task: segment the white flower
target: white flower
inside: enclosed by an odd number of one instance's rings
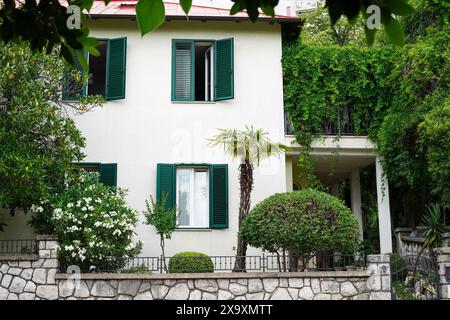
[[[73,206],[73,204],[72,203],[68,203],[67,206],[67,208],[72,208]]]

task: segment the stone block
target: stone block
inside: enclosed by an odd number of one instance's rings
[[[116,295],[116,292],[112,286],[106,281],[95,281],[92,288],[91,293],[93,296],[98,297],[112,297]]]
[[[259,292],[255,293],[249,293],[246,295],[246,299],[249,300],[263,300],[264,298],[264,292]]]
[[[1,286],[5,288],[9,288],[9,286],[11,283],[13,277],[12,276],[7,274],[8,275],[4,275],[1,282]]]
[[[30,269],[24,269],[21,274],[20,277],[26,280],[30,280],[32,277],[33,273],[33,269],[29,268]]]
[[[32,280],[37,284],[45,284],[47,279],[47,271],[46,269],[38,268],[39,269],[35,269],[33,275]]]
[[[152,286],[151,287],[151,291],[153,298],[153,299],[157,300],[158,299],[164,299],[170,288],[164,285],[154,285]]]
[[[34,282],[30,281],[28,281],[25,286],[24,288],[24,292],[28,292],[35,293],[36,289],[36,286]]]
[[[26,284],[26,280],[23,279],[19,277],[14,277],[9,288],[9,291],[13,293],[22,293],[24,288]]]
[[[217,292],[218,290],[218,285],[215,280],[211,280],[207,279],[209,280],[195,280],[194,283],[195,288],[199,289],[199,290],[211,293]]]
[[[302,288],[303,286],[303,279],[299,278],[289,278],[288,280],[290,289],[291,288]]]
[[[358,293],[358,291],[353,284],[349,281],[348,281],[341,284],[341,289],[340,293],[345,297],[352,296]]]
[[[221,300],[230,300],[234,298],[234,297],[230,292],[223,290],[219,290],[218,293],[218,299]]]
[[[139,280],[121,280],[118,284],[118,293],[128,295],[135,296],[137,293],[141,284],[141,281]]]
[[[247,287],[243,285],[241,285],[237,283],[231,283],[229,286],[229,290],[233,295],[238,296],[243,295],[247,293]]]
[[[263,291],[263,284],[261,280],[262,279],[249,279],[248,282],[248,292],[251,293],[255,293]]]
[[[58,299],[58,287],[55,285],[39,285],[38,287],[37,285],[36,294],[37,296],[43,299],[50,300],[54,300]]]
[[[272,292],[277,288],[279,284],[278,279],[263,279],[264,290],[267,292],[271,293]]]
[[[202,292],[199,290],[193,290],[190,292],[189,299],[190,300],[202,300]]]
[[[312,300],[314,296],[314,294],[311,288],[312,287],[304,287],[299,290],[298,298],[304,300]]]
[[[10,268],[9,267],[8,274],[15,276],[17,276],[21,274],[22,270],[21,268]]]
[[[170,300],[187,300],[190,292],[188,286],[187,288],[187,283],[179,283],[172,287],[169,291],[165,298],[165,299]]]

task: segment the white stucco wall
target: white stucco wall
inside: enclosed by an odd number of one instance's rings
[[[208,148],[206,139],[215,134],[218,128],[242,128],[247,124],[266,129],[274,140],[283,141],[283,108],[280,24],[258,23],[175,21],[167,23],[156,31],[142,38],[134,21],[114,20],[91,22],[91,35],[102,39],[127,36],[126,99],[106,103],[102,108],[81,116],[76,116],[76,123],[87,139],[86,161],[111,162],[118,164],[118,186],[129,188],[128,201],[130,205],[141,212],[145,207],[145,199],[156,193],[156,163],[229,163],[229,230],[177,231],[166,244],[168,255],[187,250],[194,250],[213,255],[233,255],[237,232],[238,190],[238,162],[233,162],[223,155],[222,150]],[[171,39],[219,39],[234,37],[235,99],[214,103],[171,103]],[[253,205],[275,192],[284,192],[286,188],[285,164],[283,156],[263,163],[255,172],[255,185],[252,197]],[[151,226],[140,224],[137,229],[138,236],[144,243],[143,256],[156,256],[160,254],[159,241]]]

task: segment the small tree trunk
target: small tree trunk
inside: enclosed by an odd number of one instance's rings
[[[165,254],[165,249],[164,236],[162,235],[160,235],[160,244],[162,252],[162,260],[164,269],[167,274],[168,271],[166,263]]]
[[[253,186],[253,166],[247,159],[245,162],[241,163],[239,167],[240,175],[239,179],[240,185],[240,194],[239,217],[239,230],[240,230],[242,222],[248,213],[250,208],[251,200],[251,193]],[[238,235],[237,245],[236,260],[233,272],[246,272],[246,260],[247,242],[245,241]]]

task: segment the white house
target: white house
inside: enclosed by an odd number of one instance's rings
[[[141,37],[135,19],[135,2],[113,1],[105,8],[103,1],[95,1],[91,11],[89,23],[91,34],[101,40],[101,57],[88,57],[92,77],[84,92],[104,95],[107,101],[103,107],[75,118],[78,127],[87,139],[85,166],[100,171],[103,182],[129,189],[127,202],[141,213],[145,208],[145,199],[167,192],[171,202],[180,208],[179,227],[165,247],[169,256],[181,251],[198,251],[211,255],[234,255],[237,235],[237,216],[239,201],[238,162],[231,161],[221,150],[208,147],[207,140],[221,128],[243,128],[247,124],[268,131],[272,140],[281,142],[291,147],[285,155],[265,161],[255,172],[255,185],[252,195],[252,205],[275,193],[292,191],[295,186],[298,145],[292,144],[293,138],[285,128],[283,98],[281,29],[283,24],[298,23],[297,17],[282,16],[268,17],[262,15],[256,24],[249,22],[245,12],[230,17],[228,9],[193,6],[188,19],[177,3],[166,3],[166,22],[151,34]],[[319,176],[328,170],[328,164],[336,149],[340,149],[336,173],[352,176],[352,210],[361,221],[361,205],[359,183],[359,168],[377,160],[376,147],[365,137],[346,137],[337,142],[330,138],[314,142],[313,151]],[[392,251],[389,199],[381,194],[387,187],[387,181],[383,180],[381,167],[377,161],[381,252]],[[151,227],[141,223],[137,229],[137,236],[144,244],[142,256],[160,256],[159,239]],[[14,224],[4,211],[3,220],[10,225],[0,238],[31,237],[30,232],[16,215]],[[248,255],[257,254],[258,250],[250,248]]]

